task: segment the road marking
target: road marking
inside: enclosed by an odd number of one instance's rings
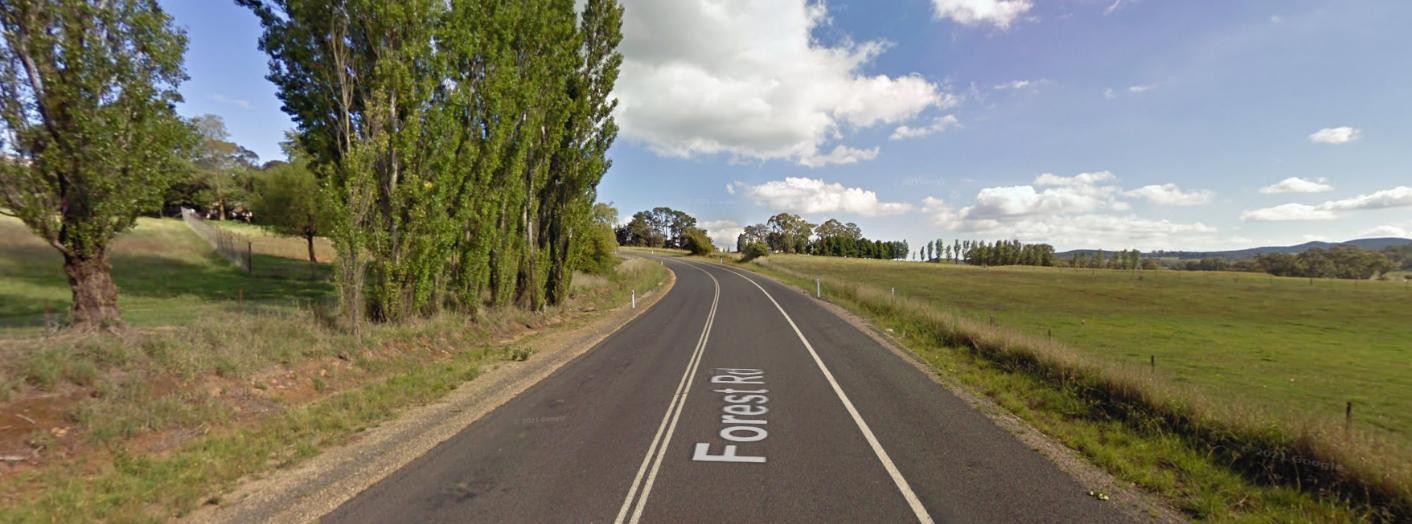
[[[621,524],[628,516],[628,508],[634,508],[629,523],[636,524],[639,520],[670,440],[673,434],[702,356],[715,318],[720,294],[719,281],[709,272],[692,264],[685,264],[706,274],[712,281],[715,288],[712,303],[700,337],[661,423],[645,457],[637,472],[632,485],[615,520],[615,524]],[[638,493],[639,485],[642,485],[642,492],[634,507],[633,502]],[[646,484],[642,483],[646,472]]]
[[[722,409],[721,424],[726,427],[719,432],[719,436],[728,442],[743,443],[759,442],[768,436],[768,431],[762,426],[769,422],[762,417],[769,412],[769,408],[764,406],[769,400],[767,388],[743,389],[726,388],[712,391],[724,395],[722,399],[726,404]],[[724,444],[720,454],[712,454],[710,442],[699,442],[695,445],[692,461],[705,462],[764,463],[768,460],[765,456],[748,456],[738,454],[738,444]],[[764,369],[715,368],[712,372],[724,372],[711,377],[711,383],[760,386],[764,386]],[[745,420],[738,417],[750,417]]]
[[[908,483],[879,442],[872,431],[805,336],[780,304],[756,281],[741,273],[729,268],[721,268],[737,275],[753,284],[772,302],[787,321],[810,354],[855,423],[913,511],[919,522],[929,524],[934,522]]]

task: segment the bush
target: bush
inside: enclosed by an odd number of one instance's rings
[[[769,247],[763,243],[757,242],[746,245],[742,252],[742,261],[747,262],[757,258],[768,256],[771,253]]]
[[[610,226],[595,224],[587,233],[583,248],[580,252],[577,268],[587,273],[598,275],[607,275],[613,272],[619,261],[616,251],[618,244],[613,230]]]
[[[715,251],[714,245],[703,229],[691,228],[683,234],[683,247],[687,249],[692,255],[699,256],[709,255]]]

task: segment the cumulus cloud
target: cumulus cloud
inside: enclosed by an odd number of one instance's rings
[[[710,220],[698,222],[698,227],[707,230],[708,236],[716,246],[722,249],[733,249],[736,244],[737,237],[744,232],[743,226],[737,222],[732,220]]]
[[[956,97],[942,92],[937,84],[915,74],[897,76],[864,74],[861,70],[887,48],[887,44],[874,41],[857,43],[847,39],[830,47],[811,37],[815,28],[829,23],[825,5],[801,0],[762,2],[747,0],[629,0],[625,9],[622,71],[614,93],[621,101],[616,115],[625,139],[642,143],[659,155],[682,157],[704,154],[726,154],[734,158],[759,160],[786,159],[812,166],[864,160],[877,154],[872,150],[838,144],[828,153],[826,143],[844,140],[846,131],[884,124],[903,124],[927,110],[956,104]]]
[[[1330,220],[1337,217],[1335,212],[1342,211],[1371,210],[1406,207],[1412,207],[1412,187],[1401,186],[1344,199],[1327,201],[1321,204],[1315,205],[1292,203],[1244,212],[1241,216],[1241,220],[1254,221],[1289,221],[1312,220]]]
[[[1322,177],[1312,180],[1299,177],[1289,177],[1269,186],[1260,189],[1259,192],[1265,194],[1296,193],[1315,193],[1331,191],[1335,188],[1327,183],[1327,179]]]
[[[1125,192],[1127,196],[1144,199],[1154,204],[1172,206],[1194,206],[1209,203],[1214,196],[1212,192],[1205,190],[1183,191],[1175,184],[1168,183],[1159,185],[1149,185]]]
[[[1068,176],[1045,173],[1038,176],[1029,185],[988,187],[979,190],[972,205],[955,209],[938,198],[926,197],[922,211],[931,216],[933,222],[954,231],[996,237],[1055,243],[1060,245],[1105,246],[1148,249],[1169,248],[1175,244],[1215,246],[1225,243],[1214,228],[1201,223],[1184,223],[1143,218],[1131,213],[1131,206],[1124,198],[1142,199],[1160,205],[1196,205],[1210,200],[1210,191],[1186,191],[1173,184],[1151,185],[1124,191],[1110,171],[1097,171]]]
[[[905,125],[897,127],[889,138],[892,140],[899,140],[924,137],[932,134],[941,132],[951,127],[959,126],[959,119],[954,115],[949,114],[936,118],[931,124],[921,127],[913,127]]]
[[[1361,138],[1362,134],[1361,130],[1357,128],[1346,126],[1341,127],[1327,128],[1321,129],[1309,135],[1308,140],[1313,143],[1330,144],[1343,144],[1355,141]]]
[[[788,177],[783,180],[772,181],[753,186],[737,183],[738,188],[754,201],[775,211],[784,211],[806,214],[845,213],[868,217],[895,215],[908,212],[915,208],[912,204],[896,202],[881,202],[874,191],[853,187],[846,187],[838,183],[828,183],[822,180],[800,177]]]
[[[1031,9],[1033,5],[1030,0],[932,0],[935,16],[939,19],[950,19],[963,25],[971,25],[990,24],[1002,29],[1006,29],[1020,16]]]

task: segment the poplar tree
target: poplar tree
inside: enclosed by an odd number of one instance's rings
[[[118,290],[111,277],[109,244],[116,235],[134,226],[138,213],[158,208],[162,196],[179,171],[180,160],[193,141],[191,129],[175,114],[174,105],[181,100],[176,87],[186,79],[182,64],[187,40],[155,0],[9,0],[0,2],[3,41],[0,45],[0,153],[0,201],[6,209],[0,212],[17,217],[61,254],[73,298],[72,323],[80,329],[119,325]]]

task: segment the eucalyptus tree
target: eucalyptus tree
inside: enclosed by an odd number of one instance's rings
[[[155,0],[7,0],[0,3],[3,42],[0,46],[0,154],[0,199],[5,213],[17,217],[61,254],[73,298],[72,321],[76,327],[91,328],[121,324],[117,288],[110,274],[109,243],[117,234],[134,226],[138,214],[158,207],[192,141],[192,131],[177,115],[173,107],[181,100],[177,87],[184,80],[183,61],[187,39]]]

